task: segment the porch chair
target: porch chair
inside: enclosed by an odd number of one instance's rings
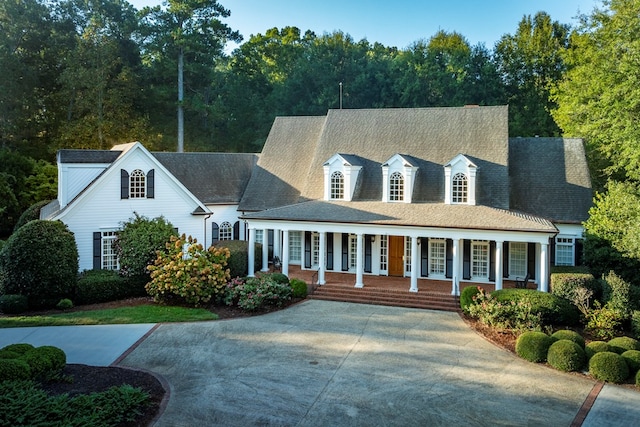
[[[530,273],[527,273],[525,277],[524,278],[516,277],[515,283],[515,287],[518,288],[526,289],[528,287],[528,283],[530,279]]]
[[[273,259],[273,270],[276,271],[281,271],[282,267],[282,263],[279,257],[277,256],[276,255]]]

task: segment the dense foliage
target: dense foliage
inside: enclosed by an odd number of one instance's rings
[[[170,241],[166,243],[166,249],[158,252],[154,265],[148,267],[151,272],[151,280],[146,286],[147,292],[158,302],[193,305],[197,306],[222,298],[229,278],[229,271],[226,267],[230,252],[225,248],[216,248],[212,246],[205,250],[203,246],[190,236],[186,237],[183,233],[181,237],[171,236]]]
[[[0,268],[3,272],[3,292],[7,294],[18,294],[27,296],[30,308],[45,307],[54,307],[61,298],[72,297],[77,278],[78,266],[78,253],[74,236],[62,222],[54,221],[35,220],[27,223],[12,235],[0,252]]]
[[[283,281],[281,276],[287,277],[279,273],[272,273],[244,279],[236,278],[229,282],[226,287],[224,300],[227,305],[235,305],[246,311],[253,311],[267,307],[279,307],[291,300],[293,292],[288,280]]]

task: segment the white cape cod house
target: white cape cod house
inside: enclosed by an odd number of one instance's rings
[[[508,138],[507,106],[492,107],[332,110],[320,117],[278,117],[275,121],[239,206],[248,228],[248,240],[265,242],[282,261],[282,271],[287,275],[290,264],[298,264],[304,269],[317,270],[319,284],[324,284],[327,271],[352,273],[355,287],[366,287],[366,275],[410,276],[409,290],[429,289],[429,279],[451,280],[451,294],[458,294],[461,282],[488,283],[501,290],[504,281],[528,275],[540,290],[548,291],[550,265],[574,265],[580,253],[579,243],[592,199],[591,184],[582,141],[578,139],[548,138]],[[250,267],[254,256],[250,251]]]
[[[550,266],[578,263],[584,221],[592,201],[592,190],[582,140],[557,138],[508,138],[507,106],[490,107],[330,110],[326,116],[277,117],[261,154],[187,153],[150,153],[139,142],[117,146],[110,150],[61,150],[58,154],[59,184],[58,199],[41,210],[41,218],[64,221],[75,234],[80,256],[80,269],[117,268],[117,260],[110,246],[116,231],[136,213],[151,218],[162,215],[182,233],[190,234],[206,245],[225,239],[245,239],[263,244],[263,271],[268,269],[269,252],[281,260],[283,273],[288,274],[290,266],[317,271],[319,284],[324,284],[327,271],[352,274],[354,287],[365,287],[369,275],[408,277],[408,290],[429,289],[430,280],[451,281],[451,294],[458,294],[462,282],[492,284],[499,290],[505,281],[528,275],[540,290],[548,290]],[[249,264],[254,265],[253,245],[249,244]]]

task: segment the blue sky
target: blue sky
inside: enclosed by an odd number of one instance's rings
[[[417,40],[430,38],[439,30],[461,33],[473,45],[483,42],[489,49],[505,34],[514,34],[523,15],[533,15],[539,11],[546,11],[553,20],[574,25],[578,13],[588,14],[597,6],[601,6],[601,0],[394,0],[388,1],[373,0],[369,1],[357,0],[218,0],[222,5],[231,11],[231,16],[225,21],[231,28],[240,32],[247,41],[252,34],[263,33],[272,27],[296,26],[303,32],[309,29],[320,35],[340,30],[351,35],[356,41],[365,38],[370,42],[379,42],[386,46],[407,47]],[[128,0],[138,9],[148,5],[158,5],[162,0]]]

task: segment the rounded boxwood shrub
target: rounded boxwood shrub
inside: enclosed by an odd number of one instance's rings
[[[289,283],[292,289],[292,296],[295,298],[306,298],[308,291],[307,284],[303,279],[292,278]]]
[[[30,367],[24,360],[18,359],[4,359],[0,364],[0,382],[3,381],[26,380],[31,379],[31,372]]]
[[[585,347],[585,341],[583,337],[578,333],[572,330],[559,330],[555,332],[550,336],[555,340],[569,340],[574,342],[584,349]]]
[[[231,278],[242,277],[246,277],[248,274],[248,241],[236,240],[222,240],[213,245],[217,248],[221,248],[225,247],[229,249],[230,255],[227,261],[227,266]],[[256,243],[254,247],[254,273],[262,268],[262,244]]]
[[[622,337],[617,337],[612,339],[608,341],[611,351],[621,354],[628,350],[640,350],[640,345],[638,341],[634,339],[629,337],[624,336]]]
[[[31,369],[32,378],[50,378],[60,372],[66,366],[66,354],[59,348],[51,346],[41,346],[33,349],[24,354],[20,359],[27,363]]]
[[[6,350],[0,350],[0,360],[7,359],[16,359],[20,357],[21,355],[18,353],[12,351]]]
[[[15,344],[11,344],[6,346],[1,349],[3,351],[8,351],[16,353],[20,355],[21,356],[35,348],[34,347],[34,346],[30,344],[26,343],[19,343]]]
[[[43,200],[38,202],[37,202],[26,209],[21,215],[16,223],[14,227],[14,232],[27,223],[33,220],[37,220],[40,218],[40,214],[41,208],[47,205],[51,200]]]
[[[627,363],[631,372],[637,372],[640,368],[640,351],[636,350],[627,350],[621,354]]]
[[[521,334],[516,341],[516,353],[525,360],[536,363],[545,362],[547,359],[547,354],[550,346],[553,344],[554,340],[549,336],[542,332],[532,331],[528,331]]]
[[[611,351],[610,347],[607,342],[601,341],[593,341],[585,345],[585,352],[588,360],[589,359],[594,356],[593,355],[599,352],[604,352]]]
[[[566,339],[561,339],[554,342],[549,348],[547,356],[547,362],[554,368],[567,372],[579,371],[585,365],[586,359],[585,353],[582,347],[573,341]]]
[[[0,296],[0,311],[6,314],[19,314],[24,312],[28,310],[28,299],[25,295],[11,294],[7,294]]]
[[[635,378],[635,383],[636,387],[640,387],[640,370],[636,373]]]
[[[481,292],[481,288],[477,286],[466,286],[460,294],[460,307],[463,312],[468,313],[468,307],[474,303],[474,297]]]
[[[618,384],[624,382],[629,376],[629,369],[627,364],[620,354],[612,352],[598,352],[589,361],[589,373],[595,379],[614,383]]]
[[[73,308],[73,303],[70,299],[66,298],[65,299],[61,299],[56,306],[57,309],[61,310],[65,310]]]
[[[8,294],[19,294],[27,296],[30,308],[54,307],[61,298],[71,297],[76,284],[78,268],[78,253],[73,233],[61,221],[33,220],[18,229],[7,241],[0,252],[0,270],[4,270],[4,292]]]

